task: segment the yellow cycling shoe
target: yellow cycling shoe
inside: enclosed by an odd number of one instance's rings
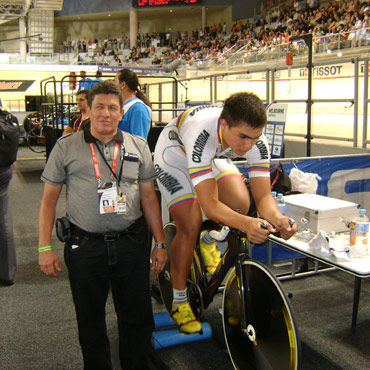
[[[191,334],[199,332],[202,330],[201,324],[195,317],[190,306],[189,302],[187,302],[178,304],[175,308],[172,303],[172,310],[171,315],[173,320],[179,327],[181,332],[188,334]]]
[[[217,266],[220,260],[221,253],[217,250],[217,247],[215,243],[209,244],[203,242],[202,239],[202,232],[200,239],[200,248],[207,271],[212,275],[215,271]]]

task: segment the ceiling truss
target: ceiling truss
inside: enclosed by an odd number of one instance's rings
[[[34,8],[48,10],[62,10],[63,4],[63,0],[0,0],[0,24],[8,22],[18,18],[27,16],[28,12],[30,8]]]

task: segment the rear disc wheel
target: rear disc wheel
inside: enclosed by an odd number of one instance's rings
[[[225,285],[222,310],[223,314],[223,326],[225,339],[230,357],[235,369],[273,370],[296,370],[300,368],[300,344],[293,314],[289,301],[284,292],[280,283],[272,273],[263,265],[255,261],[248,260],[243,263],[245,306],[246,326],[242,329],[241,294],[235,269],[231,272]]]

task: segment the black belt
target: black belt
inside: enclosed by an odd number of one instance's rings
[[[145,220],[143,216],[142,216],[126,229],[122,231],[118,232],[110,232],[102,234],[98,233],[94,233],[86,231],[71,223],[70,222],[72,236],[82,238],[86,237],[90,239],[109,241],[114,241],[125,235],[131,234],[136,232],[134,231],[138,226],[140,224]]]
[[[71,230],[72,236],[76,236],[82,238],[86,237],[90,239],[102,240],[107,241],[114,241],[118,239],[124,235],[128,235],[126,230],[119,232],[111,232],[102,234],[89,232],[82,229],[75,225],[71,224]]]

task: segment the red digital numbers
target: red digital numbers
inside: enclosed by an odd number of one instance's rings
[[[201,0],[133,0],[133,6],[136,7],[143,7],[160,6],[164,6],[169,5],[167,6],[176,5],[199,4]]]

